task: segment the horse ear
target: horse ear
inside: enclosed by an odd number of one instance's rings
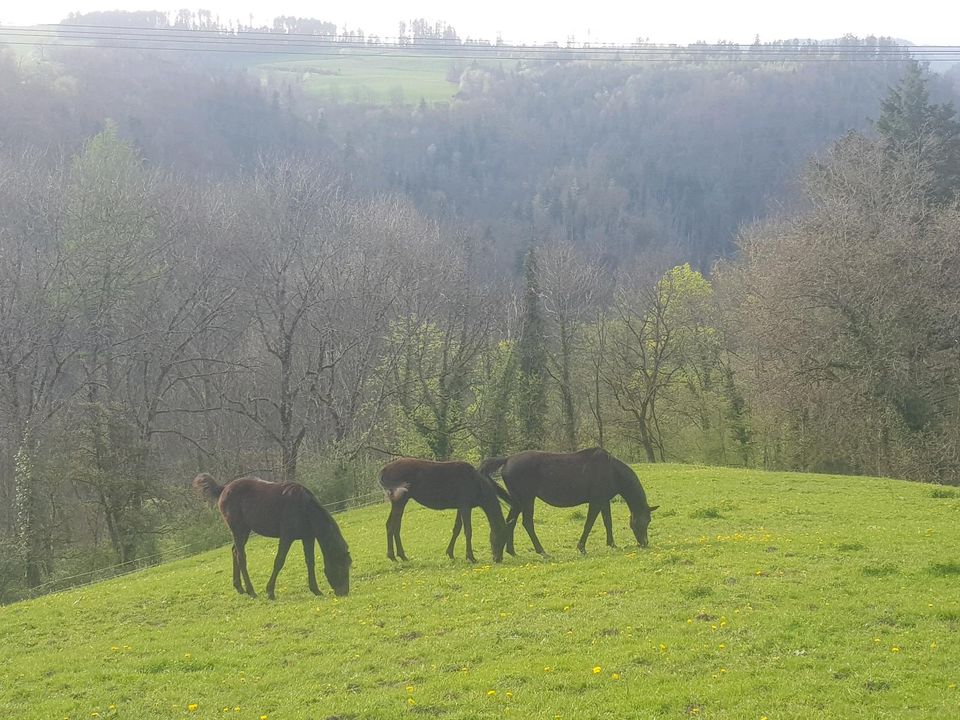
[[[659,507],[659,505],[655,506],[650,506],[649,509],[650,512],[654,512],[653,511],[658,509]]]

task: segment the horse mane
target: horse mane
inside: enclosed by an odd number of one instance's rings
[[[613,456],[608,454],[609,460],[615,467],[620,486],[620,493],[632,511],[640,510],[649,507],[644,489],[637,475],[630,466]]]
[[[203,498],[212,503],[216,503],[222,493],[224,486],[219,485],[209,473],[201,473],[196,476],[192,482],[192,486]]]

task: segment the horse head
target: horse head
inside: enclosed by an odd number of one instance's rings
[[[632,511],[630,517],[630,527],[634,534],[638,543],[642,547],[647,547],[649,542],[648,539],[648,527],[651,521],[651,512],[655,510],[660,506],[645,506],[634,512]]]
[[[326,554],[324,558],[324,573],[335,595],[340,596],[346,596],[349,592],[349,575],[352,559],[348,551],[343,555]]]

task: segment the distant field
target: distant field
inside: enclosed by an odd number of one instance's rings
[[[329,57],[285,60],[259,64],[255,68],[262,73],[288,73],[301,83],[306,92],[319,99],[331,99],[341,102],[357,102],[373,104],[416,104],[423,100],[428,103],[449,102],[459,90],[459,83],[447,79],[454,61],[449,58],[410,56],[391,54],[375,55],[367,54],[359,55],[345,53]],[[470,60],[460,60],[457,67],[462,69],[469,64]],[[458,71],[450,77],[459,77]]]
[[[831,718],[956,718],[960,699],[960,496],[952,490],[886,480],[756,472],[673,465],[638,468],[652,503],[661,505],[650,528],[651,547],[643,552],[630,544],[624,504],[613,508],[618,549],[607,549],[599,521],[583,558],[575,550],[583,513],[538,507],[538,532],[552,558],[541,561],[519,529],[518,557],[472,567],[462,559],[462,539],[454,563],[442,555],[454,516],[409,506],[403,529],[410,562],[394,565],[384,557],[386,504],[338,515],[355,560],[350,597],[310,596],[298,547],[289,555],[275,602],[238,596],[231,587],[228,547],[89,587],[0,609],[0,638],[6,653],[0,672],[0,716],[22,718],[356,718],[722,718],[736,720]],[[257,540],[249,553],[254,583],[262,590],[272,562],[275,543]],[[489,560],[486,523],[476,516],[478,558]]]

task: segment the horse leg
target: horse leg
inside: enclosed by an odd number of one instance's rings
[[[402,498],[393,503],[390,515],[387,521],[387,558],[394,561],[398,557],[402,560],[408,560],[405,555],[400,537],[400,532],[403,513],[408,498],[405,494]],[[394,543],[396,546],[396,555],[394,555]]]
[[[315,569],[315,557],[314,548],[315,538],[311,536],[303,539],[303,550],[307,570],[308,582],[308,586],[311,592],[315,595],[320,595],[321,592],[317,584]]]
[[[515,504],[511,506],[506,519],[506,523],[508,531],[507,540],[505,548],[506,552],[512,556],[515,556],[514,541],[514,532],[516,527],[516,523],[520,515],[521,511],[519,504]]]
[[[546,555],[545,551],[536,534],[533,520],[534,498],[530,498],[529,500],[524,502],[522,507],[523,525],[529,536],[536,552],[541,555]]]
[[[394,541],[396,536],[399,547],[399,520],[402,515],[404,503],[401,499],[391,504],[391,510],[386,523],[387,541],[387,558],[395,562],[396,558],[394,550]]]
[[[454,552],[455,544],[461,530],[463,523],[460,510],[458,510],[455,521],[450,542],[445,553],[452,559],[454,559]]]
[[[243,594],[244,590],[243,586],[241,583],[241,575],[238,554],[238,543],[240,542],[235,533],[234,538],[234,544],[231,551],[232,558],[233,584],[238,593]]]
[[[583,531],[577,547],[581,554],[585,554],[586,550],[585,549],[586,542],[600,509],[599,505],[591,502],[589,505],[587,516]]]
[[[476,559],[473,552],[472,543],[472,520],[471,516],[472,512],[471,508],[467,507],[458,511],[458,515],[462,518],[463,527],[466,545],[466,559],[472,563],[476,563]]]
[[[266,587],[267,597],[272,600],[275,599],[275,587],[277,578],[285,562],[287,554],[292,543],[292,539],[280,538],[277,553],[275,560],[273,571]]]
[[[616,548],[613,536],[613,534],[610,502],[608,501],[603,505],[602,505],[600,510],[606,530],[606,542],[609,547]]]
[[[233,548],[235,568],[235,574],[241,576],[235,580],[235,585],[239,592],[244,592],[252,597],[257,597],[248,573],[246,559],[245,544],[249,536],[249,529],[246,532],[235,534],[234,539],[235,540]],[[241,587],[239,580],[241,577],[245,588]]]

